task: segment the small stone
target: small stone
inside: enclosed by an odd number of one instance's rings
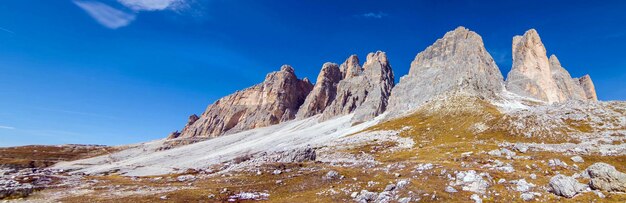
[[[330,171],[321,179],[328,180],[340,179],[340,176],[338,172],[333,170]]]
[[[162,200],[166,200],[169,198],[165,195],[163,196],[161,196],[160,199]]]
[[[352,192],[351,196],[352,198],[356,198],[359,193],[357,192]]]
[[[451,193],[455,193],[458,192],[456,189],[451,186],[448,186],[445,188],[445,192]]]
[[[564,162],[560,161],[562,160],[556,159],[550,159],[548,162],[548,166],[553,167],[567,167],[568,165]]]
[[[531,173],[530,178],[534,180],[535,179],[537,178],[536,174],[532,174]]]
[[[525,201],[532,201],[534,198],[534,194],[532,193],[522,193],[520,196],[521,199]]]
[[[506,182],[506,181],[507,180],[502,178],[498,180],[498,184],[502,184]]]
[[[395,184],[390,184],[386,186],[384,190],[385,191],[391,191],[395,189],[396,188]]]
[[[403,197],[405,198],[401,198],[397,201],[400,203],[408,203],[412,200],[411,199],[410,197]]]
[[[472,194],[470,197],[471,200],[474,200],[475,203],[482,203],[482,201],[481,197],[477,194]]]
[[[281,174],[282,172],[282,171],[277,169],[275,170],[274,170],[272,174],[277,175]]]
[[[583,163],[584,161],[584,159],[582,157],[578,156],[575,156],[571,157],[571,160],[574,162],[579,163]]]

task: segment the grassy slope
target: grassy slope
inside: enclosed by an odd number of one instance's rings
[[[354,147],[344,151],[350,153],[370,153],[381,163],[377,168],[337,167],[321,163],[283,164],[267,164],[260,168],[264,173],[260,175],[244,172],[224,177],[219,176],[193,182],[193,189],[187,189],[146,196],[135,195],[120,197],[104,197],[98,194],[110,192],[110,189],[102,189],[90,194],[61,199],[65,202],[154,202],[161,196],[166,194],[171,202],[200,202],[225,201],[229,195],[242,191],[265,191],[270,194],[269,202],[343,202],[352,200],[344,191],[334,195],[326,195],[330,188],[340,192],[342,188],[348,188],[351,192],[365,189],[379,192],[389,183],[405,178],[411,178],[411,184],[404,190],[399,193],[401,197],[407,196],[410,191],[422,198],[422,202],[436,201],[451,202],[469,202],[471,193],[462,191],[454,194],[443,192],[449,181],[441,172],[444,168],[448,172],[474,170],[481,172],[487,172],[493,177],[494,182],[501,178],[512,180],[524,178],[529,182],[537,185],[532,191],[541,192],[542,196],[537,198],[548,201],[585,202],[597,201],[618,202],[626,201],[626,194],[607,194],[607,199],[599,199],[594,193],[586,193],[571,199],[560,198],[546,192],[541,187],[547,185],[549,178],[558,173],[571,175],[596,162],[604,162],[614,165],[619,171],[626,171],[626,156],[605,157],[596,155],[584,156],[585,162],[577,164],[580,169],[564,168],[551,168],[547,166],[547,160],[557,158],[570,165],[575,164],[566,155],[547,152],[530,152],[518,155],[529,156],[530,159],[510,160],[500,157],[490,156],[483,152],[497,149],[500,142],[542,142],[549,143],[576,142],[566,137],[551,137],[540,140],[510,134],[503,128],[491,128],[477,134],[473,129],[476,123],[482,122],[487,126],[506,126],[506,120],[495,107],[483,101],[469,98],[459,98],[464,101],[453,102],[458,106],[452,106],[434,111],[420,111],[410,116],[382,123],[367,130],[398,130],[408,126],[412,129],[402,132],[400,136],[412,138],[417,144],[413,149],[391,152],[384,150],[395,143],[369,144]],[[169,184],[182,186],[184,183],[162,181],[153,183],[145,183],[150,178],[139,178],[143,181],[133,181],[129,179],[115,176],[89,177],[102,181],[98,184],[103,187],[121,185],[133,188],[148,184],[157,187],[164,187]],[[484,202],[520,202],[519,193],[507,188],[514,185],[493,183],[489,190],[493,192]],[[516,171],[512,173],[504,173],[479,167],[496,159],[512,164]],[[321,178],[328,170],[335,170],[347,177],[341,180],[326,181]],[[421,163],[434,163],[436,168],[420,174],[414,171],[415,166]],[[382,169],[391,164],[404,164],[406,168],[393,168],[388,172]],[[269,174],[273,169],[292,169],[292,171],[277,175]],[[587,131],[583,124],[575,123],[577,130]],[[466,152],[473,152],[472,156],[464,157],[460,156]],[[381,183],[368,187],[369,180]],[[461,167],[462,162],[472,164],[468,167]],[[437,197],[435,201],[429,198],[434,192]],[[206,197],[210,194],[217,195],[213,200]],[[228,192],[220,194],[222,188],[228,188]],[[536,174],[538,179],[531,179],[530,174]],[[399,173],[402,177],[395,177],[393,173]],[[282,184],[277,184],[276,180],[282,180]],[[431,195],[422,196],[427,193]]]

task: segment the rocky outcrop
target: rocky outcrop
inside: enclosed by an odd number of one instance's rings
[[[337,85],[342,78],[343,73],[340,70],[339,66],[334,63],[325,63],[322,68],[318,76],[317,80],[313,89],[306,99],[302,106],[300,108],[296,116],[298,118],[304,118],[319,114],[323,112],[326,108],[335,98],[337,91]],[[358,61],[356,63],[358,66]]]
[[[299,108],[302,104],[314,86],[307,81],[298,79],[296,76],[292,67],[288,65],[283,65],[280,71],[269,73],[263,82],[251,87],[227,96],[220,99],[213,104],[209,105],[204,113],[196,119],[190,118],[188,125],[181,132],[180,137],[212,137],[235,132],[277,124],[289,120],[294,119]]]
[[[573,79],[567,70],[561,66],[561,63],[555,55],[551,55],[549,59],[546,54],[546,50],[536,30],[531,29],[522,36],[515,36],[513,39],[513,66],[507,77],[506,86],[507,90],[520,95],[543,101],[549,103],[562,102],[570,100],[593,100],[593,96],[588,96],[584,87],[579,80]],[[593,88],[593,84],[589,78],[589,82],[585,82],[587,87]],[[592,94],[596,95],[594,90]]]
[[[580,85],[585,93],[585,97],[589,100],[594,101],[598,101],[597,95],[595,89],[595,87],[589,75],[584,75],[584,76],[578,79],[578,81]]]
[[[394,88],[389,101],[389,111],[390,116],[399,116],[411,111],[436,96],[449,92],[462,92],[469,93],[483,97],[494,97],[502,91],[503,87],[503,79],[502,75],[490,54],[485,49],[482,39],[478,34],[463,27],[460,27],[445,34],[443,38],[439,39],[432,45],[417,55],[412,63],[408,75],[401,78],[397,86]]]
[[[621,172],[617,171],[615,167],[611,165],[604,163],[598,162],[600,163],[595,163],[587,168],[585,171],[591,179],[589,185],[591,188],[611,192],[626,192],[626,174]]]
[[[378,51],[378,52],[368,54],[367,59],[363,66],[362,70],[358,67],[358,59],[354,55],[349,57],[341,66],[345,73],[345,78],[338,83],[337,88],[337,94],[335,100],[324,110],[321,120],[327,120],[334,117],[349,114],[355,112],[351,122],[355,124],[366,121],[380,114],[386,110],[388,98],[394,85],[394,76],[385,52]],[[360,74],[356,75],[360,70]]]
[[[550,63],[550,68],[552,73],[552,77],[554,80],[559,91],[560,91],[559,95],[563,97],[562,100],[587,100],[585,93],[583,89],[580,85],[579,82],[574,80],[566,69],[562,67],[561,63],[555,55],[551,55],[549,59]]]
[[[510,91],[517,94],[544,101],[549,103],[560,102],[566,100],[560,92],[552,76],[550,64],[545,48],[536,30],[532,29],[525,32],[524,36],[515,36],[513,39],[512,53],[513,59],[513,66],[507,77],[506,87]]]

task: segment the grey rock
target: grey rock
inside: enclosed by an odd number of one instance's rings
[[[482,203],[482,198],[477,194],[472,194],[470,197],[471,200],[474,200],[475,203]]]
[[[321,179],[326,180],[333,180],[338,179],[340,178],[340,174],[336,171],[332,170],[330,171]]]
[[[451,193],[455,193],[458,192],[455,188],[451,186],[447,186],[445,189],[445,192]]]
[[[553,167],[567,167],[568,165],[564,162],[559,159],[550,159],[548,162],[548,166]]]
[[[586,186],[585,185],[580,183],[575,179],[571,177],[560,174],[555,176],[550,179],[548,187],[549,187],[549,191],[553,193],[554,194],[565,197],[570,198],[574,197],[577,194],[585,190]]]
[[[385,191],[391,191],[395,189],[396,187],[396,185],[394,184],[390,184],[386,186],[384,190]]]
[[[456,176],[456,181],[454,182],[454,186],[461,186],[463,191],[468,191],[483,194],[484,194],[490,185],[489,181],[484,179],[485,177],[489,178],[489,174],[483,173],[478,174],[473,170],[469,170],[471,171],[462,171],[457,173]]]
[[[356,77],[362,74],[363,70],[359,63],[359,59],[358,59],[357,55],[351,55],[351,56],[347,58],[343,64],[339,67],[343,79],[347,79],[349,78]]]
[[[433,44],[417,55],[411,65],[408,75],[402,77],[397,85],[393,90],[389,102],[389,118],[400,117],[415,110],[424,103],[437,96],[451,92],[469,93],[477,96],[489,98],[496,98],[503,89],[503,77],[495,62],[484,46],[482,39],[478,34],[463,27],[459,27],[447,33]]]
[[[379,196],[378,193],[374,192],[370,192],[366,190],[363,190],[353,199],[357,202],[361,203],[365,203],[373,201],[375,201],[378,197]]]
[[[269,73],[263,82],[249,88],[234,93],[220,99],[207,107],[206,111],[195,121],[190,125],[186,126],[181,132],[180,137],[213,137],[276,124],[293,119],[309,93],[314,86],[307,81],[298,79],[292,67],[288,65],[283,65],[280,71]]]
[[[591,179],[589,185],[591,188],[610,192],[626,192],[626,174],[616,170],[614,166],[605,163],[599,162],[600,163],[595,163],[587,168],[585,171]]]
[[[530,201],[534,200],[534,193],[526,192],[528,193],[522,193],[520,196],[521,199],[525,201]]]
[[[388,98],[394,85],[394,76],[385,52],[378,51],[378,52],[368,54],[367,59],[363,66],[363,72],[359,75],[346,78],[340,81],[337,87],[337,94],[334,101],[324,110],[321,119],[322,121],[330,119],[335,117],[354,113],[351,123],[356,124],[372,119],[386,110]],[[351,56],[342,66],[348,66],[347,63],[354,63],[355,57]]]
[[[286,151],[278,152],[275,154],[268,157],[268,161],[274,162],[289,163],[302,162],[311,161],[315,161],[317,157],[316,150],[310,146],[306,146],[306,147]]]
[[[584,161],[584,159],[582,157],[578,156],[575,156],[571,157],[571,160],[574,162],[579,163],[583,163]]]
[[[531,183],[526,182],[526,180],[524,179],[521,179],[517,180],[511,181],[516,187],[515,186],[515,191],[522,192],[527,192],[534,187],[535,187],[535,185]]]
[[[317,78],[317,80],[313,89],[306,98],[304,102],[300,107],[296,116],[296,118],[304,118],[319,114],[323,112],[326,108],[335,98],[337,91],[337,85],[342,78],[342,72],[340,72],[339,66],[334,63],[325,63],[322,68]]]

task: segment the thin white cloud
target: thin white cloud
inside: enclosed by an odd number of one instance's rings
[[[93,18],[99,23],[104,26],[111,29],[115,29],[126,26],[132,22],[135,18],[135,14],[125,12],[114,8],[110,6],[100,2],[94,1],[75,1],[73,2],[79,7],[85,11]]]
[[[156,11],[169,9],[172,10],[177,10],[183,7],[187,4],[185,0],[118,0],[118,2],[127,7],[133,10],[138,11]]]
[[[388,16],[388,14],[383,12],[376,12],[378,13],[372,12],[367,12],[369,13],[365,13],[357,16],[360,16],[358,17],[369,18],[380,19],[384,17]]]
[[[0,125],[0,129],[14,130],[16,128],[14,127],[8,126],[4,126]]]
[[[0,30],[4,31],[11,34],[15,34],[16,33],[12,31],[4,28],[2,27],[0,27]]]

